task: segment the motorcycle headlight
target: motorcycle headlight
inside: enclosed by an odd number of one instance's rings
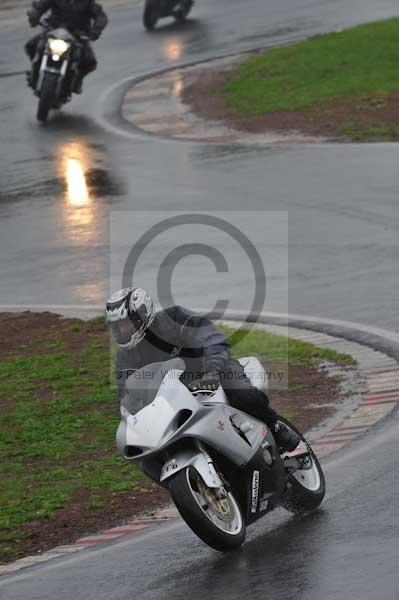
[[[70,45],[68,43],[61,39],[51,39],[49,42],[49,46],[51,51],[53,55],[60,56],[61,56],[66,52]]]

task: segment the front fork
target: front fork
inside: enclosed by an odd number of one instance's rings
[[[216,470],[212,459],[208,453],[204,444],[198,440],[196,444],[199,451],[203,454],[207,461],[209,470],[213,477],[215,482],[218,481],[222,484],[220,487],[215,490],[216,497],[220,500],[225,498],[227,495],[229,487],[223,476],[219,473]]]
[[[68,59],[62,61],[61,68],[57,69],[53,67],[48,65],[48,56],[47,52],[44,52],[41,61],[35,92],[37,96],[40,96],[42,86],[44,78],[46,72],[50,72],[59,75],[56,91],[56,95],[58,99],[61,92],[63,82],[67,71],[68,65]],[[32,67],[34,70],[34,63]]]
[[[35,90],[37,95],[39,96],[41,91],[43,81],[45,73],[47,68],[48,56],[46,53],[43,53],[39,70],[38,75],[37,82]]]
[[[201,441],[197,440],[196,445],[198,449],[204,456],[207,462],[209,469],[209,470],[212,475],[214,479],[214,481],[216,481],[220,480],[219,474],[217,472],[214,466],[212,458],[211,458],[206,449],[204,445]]]

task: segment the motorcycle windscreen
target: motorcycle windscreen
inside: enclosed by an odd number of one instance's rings
[[[185,365],[182,359],[177,358],[168,361],[152,363],[134,371],[126,380],[124,386],[125,390],[122,398],[121,403],[131,415],[134,415],[153,402],[164,378],[167,373],[172,370],[185,370]]]
[[[153,402],[134,415],[127,416],[126,443],[129,446],[140,447],[148,449],[156,448],[167,433],[176,416],[176,412],[169,402],[161,396],[158,396]]]
[[[61,28],[52,29],[49,35],[49,37],[50,37],[71,41],[75,41],[76,37],[71,32],[65,28],[59,27]]]

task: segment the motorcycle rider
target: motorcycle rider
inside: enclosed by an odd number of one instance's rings
[[[231,405],[263,421],[273,433],[279,447],[286,451],[293,451],[300,441],[300,437],[278,420],[278,415],[271,407],[265,393],[252,385],[247,377],[241,364],[230,357],[230,349],[225,336],[208,317],[196,314],[180,306],[175,306],[155,312],[153,301],[146,291],[140,288],[129,287],[115,292],[106,303],[106,319],[117,344],[116,365],[115,376],[118,383],[118,401],[122,399],[126,379],[135,370],[155,362],[163,362],[179,355],[184,361],[187,367],[180,379],[193,392],[200,390],[215,391],[221,384]]]
[[[32,27],[37,26],[41,18],[46,12],[51,11],[47,21],[50,28],[64,27],[73,34],[82,33],[88,36],[92,42],[97,40],[108,23],[108,19],[102,7],[94,0],[37,0],[32,3],[32,7],[27,13],[29,22]],[[79,71],[79,78],[75,81],[74,93],[81,93],[83,77],[96,69],[97,63],[91,44],[87,40],[82,40],[83,46]],[[31,61],[34,59],[38,45],[43,38],[43,34],[39,34],[30,39],[25,46],[25,50]]]

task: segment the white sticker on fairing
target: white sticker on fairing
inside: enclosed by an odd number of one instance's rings
[[[253,472],[252,483],[252,495],[251,512],[254,513],[257,511],[257,507],[259,494],[259,478],[260,474],[258,470]]]
[[[260,501],[259,508],[260,511],[266,510],[268,506],[269,501],[267,498],[266,500]]]
[[[170,471],[178,468],[178,465],[175,458],[172,458],[165,463],[163,467],[163,472],[168,472]]]

